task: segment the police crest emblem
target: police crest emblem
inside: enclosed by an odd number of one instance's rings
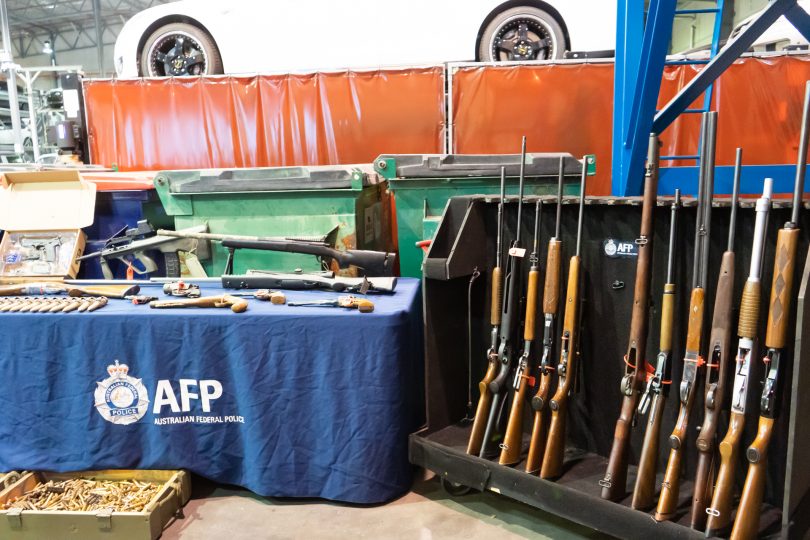
[[[129,375],[129,367],[125,364],[120,364],[117,359],[114,365],[109,365],[107,369],[109,377],[98,383],[94,394],[95,408],[104,419],[114,424],[127,425],[138,421],[146,414],[149,404],[147,389],[143,384],[141,379],[137,379]]]

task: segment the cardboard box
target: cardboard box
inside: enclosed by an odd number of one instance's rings
[[[0,511],[0,538],[7,540],[35,540],[63,538],[69,537],[84,540],[153,540],[159,537],[165,527],[189,500],[191,493],[190,475],[183,471],[149,470],[107,470],[70,473],[33,472],[24,474],[21,478],[0,493],[0,505],[29,491],[40,483],[77,478],[120,481],[125,480],[135,480],[162,484],[160,490],[142,512],[88,511],[38,511],[13,509]]]
[[[6,172],[0,178],[0,230],[6,231],[0,243],[0,277],[3,281],[35,278],[41,280],[75,278],[79,269],[79,264],[76,260],[83,253],[86,240],[85,233],[80,229],[91,225],[94,220],[96,189],[95,183],[84,181],[77,170],[54,170],[44,171]],[[49,261],[45,257],[53,254],[55,249],[56,259]],[[21,240],[25,240],[27,247],[22,245]],[[31,259],[38,255],[39,259]]]

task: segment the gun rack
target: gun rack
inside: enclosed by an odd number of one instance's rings
[[[703,538],[703,534],[688,527],[697,454],[695,442],[703,411],[702,380],[692,415],[682,475],[679,510],[674,521],[656,523],[649,513],[630,509],[637,460],[644,433],[641,421],[632,433],[628,492],[619,504],[601,499],[599,481],[604,476],[621,399],[619,388],[629,330],[636,262],[634,257],[609,258],[603,248],[607,239],[632,243],[639,231],[641,207],[637,199],[600,198],[587,201],[582,242],[582,306],[581,359],[575,390],[570,401],[564,474],[554,482],[523,472],[523,462],[512,468],[465,453],[473,413],[479,396],[477,385],[485,370],[489,331],[490,271],[494,264],[498,197],[467,196],[450,199],[424,264],[425,356],[427,426],[410,437],[410,462],[437,473],[449,489],[487,489],[611,535],[626,538]],[[810,368],[801,365],[794,369],[771,446],[765,500],[760,521],[760,534],[766,537],[801,538],[810,526],[810,470],[800,462],[810,451],[810,428],[797,420],[810,415],[810,399],[796,390],[810,387]],[[695,207],[687,202],[681,211],[675,274],[678,287],[674,328],[673,389],[680,380],[688,309]],[[669,218],[668,200],[661,198],[656,212],[649,335],[647,359],[654,359],[659,342],[661,293],[665,279]],[[708,336],[720,259],[725,246],[729,217],[728,200],[717,196],[714,205],[706,311]],[[798,318],[794,359],[805,357],[810,330],[805,322],[810,306],[803,300],[810,280],[810,267],[803,264],[808,248],[806,234],[800,243],[796,292],[800,298],[794,305]],[[737,226],[734,324],[740,295],[749,265],[754,216],[749,204],[742,204]],[[764,299],[769,296],[776,231],[789,217],[790,209],[775,203],[769,222],[762,279]],[[577,214],[576,198],[566,198],[562,213],[563,285],[567,275],[567,262],[574,250]],[[546,247],[555,225],[555,197],[539,197],[543,204],[539,258],[544,271]],[[673,428],[678,410],[676,391],[667,400],[661,431],[663,440]],[[527,197],[521,227],[525,244],[531,245],[535,197]],[[507,197],[504,242],[515,235],[517,197]],[[666,440],[661,441],[658,470],[660,484],[669,449]],[[749,394],[749,418],[758,413],[759,387]],[[757,422],[748,419],[742,444],[752,442]],[[530,407],[525,408],[523,459],[528,445]],[[718,430],[720,437],[726,433],[729,403],[725,403]],[[762,300],[760,326],[764,328],[769,302]],[[747,462],[738,464],[737,487],[741,486]],[[762,380],[762,365],[752,366],[752,380]],[[808,212],[802,212],[803,228],[810,226]],[[470,285],[471,277],[476,269],[482,274]],[[468,293],[471,333],[468,337]],[[468,365],[468,347],[471,352],[471,374]]]

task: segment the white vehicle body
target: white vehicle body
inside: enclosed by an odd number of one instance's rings
[[[116,71],[120,77],[136,77],[140,75],[139,58],[145,42],[156,29],[173,22],[184,22],[200,27],[212,37],[219,51],[225,73],[289,72],[339,69],[349,67],[366,67],[427,64],[477,59],[478,41],[487,22],[504,9],[517,6],[533,6],[553,14],[568,35],[563,49],[578,51],[601,51],[615,49],[616,0],[523,0],[507,2],[499,0],[182,0],[177,2],[152,7],[136,15],[126,23],[118,37],[114,51]]]
[[[800,45],[807,45],[808,41],[783,15],[753,43],[752,48],[755,52],[780,51],[786,47]],[[748,26],[750,22],[758,16],[758,13],[747,18],[736,26],[731,35],[731,39],[735,37]],[[797,4],[810,14],[810,0],[798,0]]]

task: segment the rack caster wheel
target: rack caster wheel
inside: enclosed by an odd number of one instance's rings
[[[460,497],[469,494],[472,490],[472,488],[450,481],[440,476],[440,481],[441,485],[445,492],[454,497]]]

